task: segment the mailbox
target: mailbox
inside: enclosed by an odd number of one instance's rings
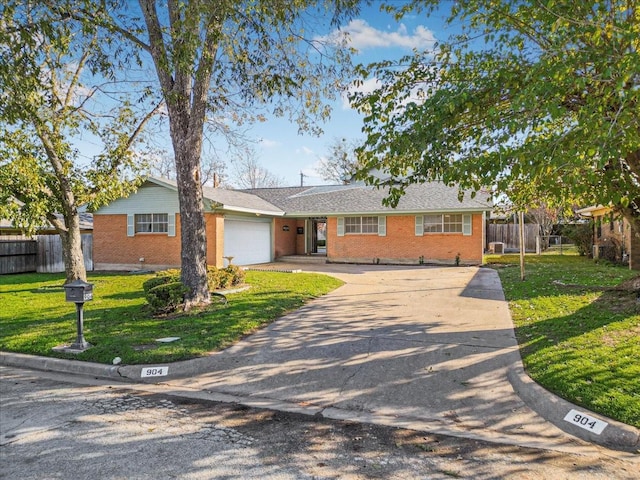
[[[88,283],[81,280],[82,279],[78,279],[74,281],[64,285],[66,296],[66,301],[70,302],[79,303],[83,303],[89,301],[93,299],[93,284]]]
[[[76,316],[77,338],[75,342],[68,346],[57,347],[53,350],[69,353],[81,353],[92,346],[85,340],[83,332],[83,312],[84,302],[88,301],[93,299],[93,284],[88,283],[78,278],[75,281],[64,284],[66,301],[75,303],[76,307]]]

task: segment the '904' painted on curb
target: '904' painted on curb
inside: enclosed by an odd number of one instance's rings
[[[141,378],[149,377],[153,377],[164,376],[168,375],[168,366],[154,366],[152,367],[144,367],[141,372]]]
[[[604,429],[608,426],[608,423],[582,412],[572,409],[567,414],[564,418],[564,420],[579,427],[592,432],[598,435],[600,435]]]

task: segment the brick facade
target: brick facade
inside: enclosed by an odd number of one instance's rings
[[[159,270],[169,268],[179,268],[181,264],[180,225],[180,215],[176,215],[176,236],[171,237],[164,233],[139,233],[131,237],[127,236],[127,215],[117,214],[95,214],[94,219],[93,248],[94,266],[95,270],[124,270],[147,269]],[[223,266],[222,252],[224,231],[223,226],[223,216],[215,214],[205,214],[207,241],[207,261],[209,265]]]
[[[415,216],[386,216],[386,237],[375,234],[347,234],[337,237],[337,217],[327,218],[327,256],[329,261],[369,263],[401,263],[418,264],[423,256],[423,262],[454,263],[458,255],[461,263],[468,264],[482,264],[483,252],[483,214],[473,214],[472,219],[472,235],[465,236],[461,233],[446,233],[440,234],[426,233],[422,236],[415,236]]]
[[[337,217],[327,218],[327,260],[337,262],[376,263],[396,263],[417,264],[421,261],[453,264],[458,256],[462,264],[478,264],[482,262],[483,248],[483,214],[473,214],[472,219],[472,235],[467,236],[457,233],[415,235],[415,215],[395,215],[386,217],[386,237],[375,234],[348,234],[337,237]],[[98,214],[94,216],[94,261],[96,269],[122,270],[180,268],[180,216],[176,214],[176,236],[170,238],[167,234],[153,233],[136,234],[132,237],[127,237],[127,215]],[[288,255],[304,255],[306,232],[299,234],[298,228],[305,228],[305,220],[298,218],[274,218],[274,250],[275,258]],[[207,261],[209,265],[224,266],[223,252],[224,244],[224,219],[222,215],[205,213],[207,241]]]

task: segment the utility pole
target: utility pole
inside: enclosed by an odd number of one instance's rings
[[[304,177],[306,176],[301,170],[300,173],[300,186],[303,187],[304,185]]]

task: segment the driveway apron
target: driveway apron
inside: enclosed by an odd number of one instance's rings
[[[344,286],[279,319],[268,327],[225,350],[195,361],[193,375],[188,378],[166,380],[169,385],[235,396],[255,405],[268,405],[278,402],[335,418],[361,420],[522,445],[569,448],[577,442],[530,410],[514,391],[507,378],[507,371],[521,365],[510,315],[497,274],[491,269],[468,267],[414,267],[314,265],[309,267],[338,277],[346,282]]]

